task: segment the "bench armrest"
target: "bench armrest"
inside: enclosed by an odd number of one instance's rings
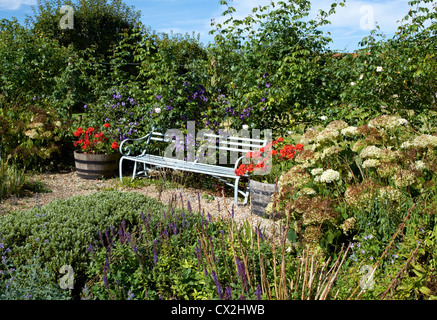
[[[235,169],[237,169],[240,161],[244,158],[246,157],[244,156],[240,156],[242,157],[239,157],[235,163],[234,168]]]
[[[147,135],[140,138],[132,139],[126,139],[121,142],[119,148],[119,150],[123,157],[124,156],[129,156],[132,150],[131,151],[131,146],[127,145],[124,144],[127,143],[130,141],[139,141],[144,139],[148,139],[151,136],[152,133],[147,134]],[[148,145],[149,139],[147,142]]]

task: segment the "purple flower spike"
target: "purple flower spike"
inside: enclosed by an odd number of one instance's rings
[[[223,298],[223,292],[222,287],[218,280],[217,276],[213,270],[212,272],[212,276],[218,292],[219,298],[221,301]]]
[[[257,285],[255,294],[256,294],[258,300],[261,300],[261,287],[258,285]]]
[[[225,290],[224,299],[227,300],[232,300],[232,291],[230,287],[226,286]]]

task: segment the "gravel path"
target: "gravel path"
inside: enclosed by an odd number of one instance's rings
[[[93,180],[83,179],[77,176],[76,171],[61,173],[47,173],[31,176],[31,180],[39,180],[45,184],[52,192],[46,193],[31,194],[21,197],[14,196],[0,203],[0,213],[8,211],[26,210],[38,205],[44,205],[57,199],[65,199],[77,195],[84,195],[107,189],[125,191],[135,191],[150,197],[158,199],[166,204],[170,202],[171,198],[175,196],[177,200],[175,205],[182,207],[181,197],[184,201],[184,207],[187,208],[187,201],[189,201],[194,211],[198,211],[199,205],[199,196],[205,191],[190,188],[178,189],[165,189],[159,194],[159,187],[152,185],[142,187],[128,188],[119,184],[118,179],[98,180]],[[205,199],[200,196],[200,208],[204,210],[205,214],[210,213],[213,218],[217,218],[222,217],[226,219],[230,219],[233,212],[233,219],[240,223],[247,221],[254,227],[258,227],[266,233],[272,235],[273,233],[277,234],[280,228],[279,223],[271,220],[260,217],[252,213],[249,205],[235,207],[233,197],[214,197],[214,200],[210,199]]]

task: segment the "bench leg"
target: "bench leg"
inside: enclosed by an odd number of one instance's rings
[[[123,183],[122,169],[122,165],[123,157],[119,160],[119,170],[120,182]]]
[[[137,163],[135,160],[134,165],[133,172],[131,181],[133,181],[135,179],[137,167]]]
[[[243,205],[247,204],[249,195],[250,194],[249,183],[248,184],[246,189],[246,193],[245,195],[243,204],[245,204]]]
[[[239,177],[235,179],[234,192],[234,200],[236,205],[238,206],[238,191],[239,191],[238,187]]]

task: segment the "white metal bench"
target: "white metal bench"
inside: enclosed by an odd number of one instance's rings
[[[120,181],[123,182],[123,175],[122,170],[124,160],[130,161],[134,162],[132,181],[137,176],[143,174],[148,177],[147,171],[152,170],[146,166],[149,165],[158,168],[169,168],[177,170],[206,174],[214,177],[225,183],[225,184],[234,188],[234,200],[236,205],[238,205],[238,194],[240,193],[244,198],[243,205],[247,203],[249,194],[249,185],[245,191],[240,190],[238,185],[240,177],[235,174],[235,170],[249,151],[256,151],[267,144],[267,139],[256,139],[229,135],[224,137],[219,135],[211,134],[205,134],[204,137],[216,140],[219,139],[217,150],[226,152],[226,158],[229,151],[233,152],[237,159],[233,166],[218,165],[214,164],[200,163],[197,159],[194,161],[190,161],[149,154],[147,150],[151,141],[157,141],[171,143],[175,143],[174,139],[166,139],[164,133],[153,130],[150,133],[143,137],[136,139],[126,139],[121,142],[119,149],[122,155],[119,162],[119,169]],[[138,155],[131,155],[131,149],[127,144],[130,142],[145,140],[144,150]],[[143,170],[137,171],[137,164],[143,164]],[[235,183],[230,183],[225,179],[235,179]]]

